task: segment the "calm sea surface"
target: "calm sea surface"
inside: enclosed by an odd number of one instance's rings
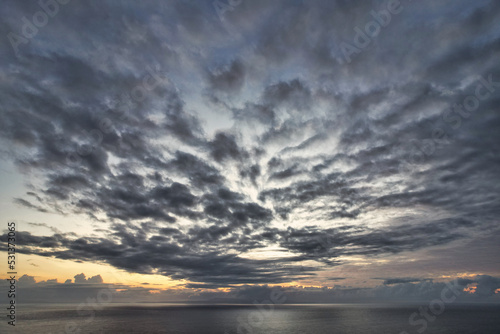
[[[419,315],[412,320],[416,322],[412,325],[408,321],[411,314],[418,311],[418,306],[358,305],[288,305],[274,306],[274,310],[260,310],[253,305],[239,306],[205,306],[154,304],[120,304],[108,306],[90,315],[88,307],[77,312],[78,305],[36,305],[19,305],[17,312],[17,322],[15,328],[7,325],[5,315],[0,326],[0,333],[121,333],[169,333],[188,334],[261,333],[294,334],[303,333],[320,334],[324,333],[357,334],[371,333],[398,334],[405,331],[409,334],[420,333],[458,334],[463,333],[500,334],[500,305],[447,305],[445,311],[434,319],[428,320]]]

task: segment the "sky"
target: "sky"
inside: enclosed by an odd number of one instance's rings
[[[455,282],[466,301],[500,301],[500,146],[500,2],[492,0],[289,1],[239,0],[195,1],[6,1],[0,5],[0,149],[0,196],[2,241],[7,239],[7,222],[16,222],[16,252],[20,286],[30,292],[24,301],[42,301],[50,291],[53,301],[75,301],[109,286],[116,301],[249,301],[265,297],[273,287],[285,290],[289,302],[342,302],[423,299],[438,295],[447,282]],[[6,261],[0,261],[0,278],[8,278]]]

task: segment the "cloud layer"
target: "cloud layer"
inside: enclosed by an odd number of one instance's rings
[[[401,2],[401,12],[347,63],[340,43],[356,44],[356,27],[363,29],[387,5],[381,1],[358,3],[340,1],[245,1],[229,12],[217,12],[210,1],[178,1],[123,4],[112,1],[83,3],[73,2],[63,6],[26,44],[3,43],[0,47],[0,135],[4,154],[14,160],[20,171],[31,177],[31,188],[24,198],[13,199],[15,204],[30,210],[84,216],[100,233],[39,235],[21,231],[19,237],[21,252],[82,261],[101,261],[131,272],[156,273],[209,287],[288,282],[312,277],[325,267],[342,265],[351,256],[376,256],[424,249],[487,233],[497,233],[499,207],[500,75],[498,68],[500,7],[497,1],[441,1],[437,3]],[[36,3],[6,1],[0,31],[1,35],[25,36],[26,24],[40,8]],[[415,282],[386,279],[385,285]],[[261,251],[268,257],[254,256]]]
[[[500,299],[500,278],[484,275],[466,278],[456,278],[449,281],[437,282],[407,278],[391,279],[390,284],[379,285],[371,288],[356,288],[340,284],[330,287],[277,286],[259,285],[242,285],[225,291],[195,286],[189,286],[183,289],[160,289],[154,285],[144,283],[140,286],[132,286],[125,284],[113,283],[104,283],[100,275],[85,279],[85,274],[74,275],[74,281],[70,279],[63,283],[59,283],[56,279],[37,282],[33,276],[23,275],[18,282],[23,292],[18,299],[22,303],[81,303],[99,299],[98,303],[103,304],[121,302],[189,302],[198,303],[226,303],[245,304],[266,303],[271,304],[270,297],[279,294],[279,303],[294,304],[310,303],[367,302],[428,303],[432,300],[440,300],[444,294],[447,300],[454,296],[453,303],[489,302],[499,303]],[[7,287],[9,283],[4,280],[0,285]]]

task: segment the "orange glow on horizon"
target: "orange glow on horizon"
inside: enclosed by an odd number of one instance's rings
[[[162,292],[159,290],[149,290],[147,291],[151,294],[159,294]]]
[[[469,294],[473,294],[475,293],[477,288],[477,284],[476,283],[472,283],[474,284],[471,284],[466,287],[465,287],[463,291],[469,293]]]

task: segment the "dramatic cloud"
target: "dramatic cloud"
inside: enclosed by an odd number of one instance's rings
[[[3,5],[0,33],[8,37],[0,47],[0,137],[4,158],[12,160],[29,181],[25,197],[11,198],[20,209],[87,219],[90,224],[86,232],[42,234],[18,231],[19,252],[79,261],[100,262],[135,273],[158,274],[185,281],[188,288],[232,287],[236,284],[277,284],[322,278],[322,271],[365,259],[421,251],[438,246],[454,247],[460,241],[498,234],[500,186],[500,71],[497,64],[500,54],[500,6],[498,1],[447,0],[436,3],[401,1],[401,11],[374,36],[364,35],[368,42],[360,48],[362,36],[357,36],[386,4],[382,1],[246,1],[221,15],[210,1],[153,1],[124,4],[116,1],[72,2],[60,7],[59,12],[29,37],[24,22],[40,9],[37,2],[9,1]],[[438,284],[411,276],[384,279],[381,292],[402,284],[409,288]],[[489,294],[498,285],[496,279],[477,276],[477,294]],[[74,283],[102,284],[102,278],[77,275]],[[454,273],[466,271],[475,250],[470,250]],[[493,267],[486,257],[482,272]],[[495,247],[484,251],[497,258]]]

